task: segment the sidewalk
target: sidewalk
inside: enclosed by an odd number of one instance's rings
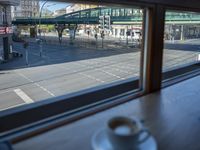
[[[105,37],[107,38],[103,39],[103,48],[102,45],[102,40],[100,37],[96,40],[93,36],[78,36],[78,34],[74,40],[72,40],[72,44],[70,38],[67,36],[63,36],[62,40],[62,44],[61,42],[60,44],[57,36],[42,36],[41,39],[43,39],[44,42],[43,43],[47,44],[56,45],[60,45],[73,46],[83,48],[90,48],[95,49],[93,48],[104,49],[122,48],[135,48],[139,47],[139,43],[130,39],[128,41],[128,45],[126,39],[122,39],[110,37]],[[36,40],[38,38],[31,38],[27,36],[25,40],[28,42],[33,43],[37,43]]]
[[[200,41],[200,39],[188,39],[184,40],[176,40],[172,41],[170,40],[166,40],[163,42],[167,43],[174,44],[172,43],[177,44],[186,44],[199,45]]]
[[[80,46],[79,44],[71,45],[64,45],[48,44],[44,43],[42,46],[42,57],[40,57],[40,45],[35,42],[34,39],[26,38],[29,43],[29,45],[27,49],[28,53],[28,59],[29,65],[26,65],[26,53],[25,55],[26,50],[23,46],[23,43],[13,43],[13,50],[23,54],[23,57],[18,57],[14,58],[8,62],[4,63],[0,65],[0,70],[4,70],[22,68],[32,67],[37,66],[54,64],[67,62],[76,61],[87,59],[91,59],[95,58],[112,56],[113,55],[117,55],[126,53],[137,52],[140,50],[136,48],[126,48],[128,47],[121,48],[121,47],[117,45],[113,47],[109,46],[109,48],[107,48],[108,46],[103,47],[105,48],[97,48],[95,47],[97,46],[93,45],[89,49],[87,45],[86,48],[84,45]]]
[[[44,64],[45,62],[44,58],[39,57],[39,54],[37,55],[31,52],[30,52],[33,46],[34,45],[30,43],[29,45],[30,45],[28,49],[29,53],[28,56],[28,60],[29,64],[27,66],[26,61],[26,56],[25,51],[26,51],[23,47],[23,43],[14,43],[13,46],[13,50],[17,52],[18,52],[24,56],[20,57],[15,57],[10,60],[7,62],[1,64],[0,66],[0,70],[4,70],[13,69],[23,68],[35,66]]]

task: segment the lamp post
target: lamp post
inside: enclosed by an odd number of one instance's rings
[[[47,8],[53,6],[57,4],[55,3],[51,4],[50,4],[45,7],[46,9],[46,10],[44,18],[46,18],[47,12]]]
[[[39,45],[40,48],[38,49],[40,50],[39,53],[40,57],[42,57],[43,47],[42,46],[41,33],[41,21],[42,11],[45,5],[48,1],[49,0],[46,0],[42,5],[41,10],[40,8],[39,21],[39,31],[40,39],[37,39],[37,41]]]
[[[49,0],[46,0],[42,5],[41,9],[40,9],[39,22],[39,28],[40,40],[41,38],[41,21],[42,11],[45,5],[48,1]]]
[[[43,9],[45,9],[46,8],[46,10],[43,10],[45,12],[43,13],[43,18],[46,18],[47,12],[48,9],[47,8],[56,5],[54,2],[53,4],[50,4],[46,6]],[[44,32],[44,39],[45,41],[47,40],[45,39],[45,34],[46,32]],[[42,13],[42,12],[41,13]],[[42,15],[41,15],[42,16]],[[42,17],[41,18],[42,18]],[[41,31],[41,30],[40,30]],[[40,38],[41,38],[41,37]]]

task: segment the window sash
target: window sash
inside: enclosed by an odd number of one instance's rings
[[[20,128],[26,125],[40,121],[44,119],[74,110],[78,109],[77,111],[73,111],[73,113],[69,113],[69,115],[75,115],[84,106],[88,106],[88,104],[93,104],[92,107],[97,104],[103,105],[101,103],[115,102],[126,95],[129,95],[129,99],[125,101],[131,100],[134,96],[136,91],[132,90],[139,87],[139,92],[142,94],[147,94],[161,88],[162,78],[162,59],[163,43],[162,36],[164,36],[164,19],[163,14],[165,14],[165,9],[168,8],[168,5],[164,6],[162,1],[158,1],[150,0],[146,4],[147,0],[140,0],[132,2],[128,1],[117,0],[115,4],[120,4],[120,6],[136,6],[145,8],[145,13],[143,21],[143,46],[144,51],[142,51],[141,56],[141,72],[140,79],[135,80],[131,79],[124,82],[116,83],[109,85],[105,86],[101,88],[98,87],[94,89],[86,90],[77,93],[59,97],[24,106],[12,109],[4,112],[0,114],[0,126],[3,128],[0,128],[1,136],[6,137],[12,134],[12,130],[17,132],[16,128]],[[105,4],[109,4],[109,0],[104,0]],[[159,66],[154,60],[154,59],[159,60]],[[160,51],[159,55],[153,55],[154,53]],[[161,31],[156,33],[157,26]],[[111,101],[110,97],[114,97],[115,101]],[[156,69],[160,70],[155,74]],[[168,2],[172,3],[177,6],[174,2]],[[110,106],[116,105],[115,103]],[[173,1],[176,2],[176,0]],[[183,6],[186,7],[186,5]]]

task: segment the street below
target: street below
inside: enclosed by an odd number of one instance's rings
[[[98,47],[94,44],[88,45],[80,42],[80,41],[72,45],[68,44],[61,44],[55,43],[51,44],[47,43],[43,43],[42,48],[42,56],[40,56],[40,46],[35,42],[30,42],[27,50],[28,52],[28,65],[26,64],[25,51],[26,51],[23,47],[22,43],[13,43],[13,49],[23,55],[23,57],[18,57],[6,63],[0,65],[0,110],[4,110],[10,108],[43,100],[50,98],[59,96],[99,86],[103,86],[114,82],[121,81],[132,78],[138,78],[140,71],[140,58],[141,52],[139,46],[128,46],[117,44],[113,41],[107,41],[104,48]],[[180,42],[173,43],[167,42],[165,46],[164,54],[163,71],[171,68],[198,61],[200,50],[199,40],[194,40],[190,41],[186,41],[184,44]]]

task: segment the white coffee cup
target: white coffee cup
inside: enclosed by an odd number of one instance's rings
[[[122,116],[118,116],[118,117],[111,118],[108,122],[107,127],[107,133],[109,140],[111,143],[114,149],[115,150],[133,150],[137,149],[139,145],[149,138],[150,134],[148,130],[144,128],[144,127],[141,122],[137,119],[135,118],[131,118]],[[145,134],[145,137],[142,139],[140,138],[141,134]]]

